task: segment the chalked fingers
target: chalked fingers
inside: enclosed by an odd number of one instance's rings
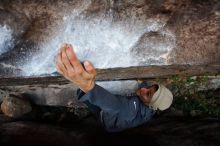
[[[57,61],[56,66],[58,70],[58,71],[60,74],[64,74],[66,71],[66,69],[64,65],[63,64],[61,57],[61,50],[59,50],[59,52],[57,56]]]
[[[67,56],[66,51],[67,48],[65,46],[64,49],[63,47],[61,51],[62,55],[61,54],[62,59],[61,57],[64,66],[65,66],[68,76],[69,75],[74,73],[74,71],[73,67],[70,62]]]
[[[67,44],[65,44],[61,47],[60,52],[59,54],[58,52],[57,61],[57,69],[64,77],[72,82],[78,86],[79,86],[79,88],[85,92],[85,93],[91,90],[95,85],[96,70],[92,64],[93,63],[87,62],[89,61],[84,62],[85,69],[78,59],[71,45]]]
[[[66,50],[66,53],[69,60],[75,71],[78,71],[79,69],[80,73],[83,69],[84,70],[81,63],[80,62],[77,57],[74,51],[73,50],[72,46],[70,45],[69,44]]]
[[[57,64],[56,63],[56,68],[59,74],[63,74],[63,72],[59,65]]]
[[[91,77],[92,75],[92,78],[95,78],[97,73],[95,68],[91,62],[89,61],[85,61],[84,63],[85,69],[90,76]]]

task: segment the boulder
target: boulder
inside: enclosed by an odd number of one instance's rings
[[[13,118],[17,118],[22,116],[27,113],[31,112],[32,108],[30,102],[17,96],[13,95],[8,95],[10,96],[5,97],[1,105],[1,110],[5,115]]]

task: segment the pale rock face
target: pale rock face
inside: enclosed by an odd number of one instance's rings
[[[13,42],[12,33],[11,29],[6,26],[1,26],[0,24],[0,55],[3,53],[7,52],[9,48],[13,46]]]
[[[56,71],[55,66],[55,57],[58,49],[63,42],[71,43],[75,46],[75,50],[81,61],[86,60],[91,60],[97,68],[103,68],[156,65],[179,64],[198,64],[219,63],[220,58],[219,37],[218,33],[220,29],[219,23],[220,19],[219,12],[220,4],[217,0],[209,1],[183,1],[178,0],[174,1],[151,1],[141,0],[135,1],[131,0],[127,1],[101,0],[90,1],[86,0],[78,1],[74,0],[66,1],[62,0],[44,1],[24,1],[26,0],[14,1],[0,1],[0,26],[7,26],[7,33],[8,38],[6,42],[15,43],[9,47],[6,45],[0,46],[0,52],[5,52],[0,58],[0,74],[6,74],[22,76],[41,75],[50,74]],[[3,37],[2,30],[0,36]]]
[[[54,75],[55,70],[55,57],[58,49],[63,42],[74,44],[74,49],[81,61],[87,60],[91,60],[94,64],[96,68],[103,68],[137,66],[179,64],[220,64],[220,43],[219,39],[220,21],[220,5],[219,0],[196,1],[186,0],[187,1],[177,0],[156,1],[148,0],[126,0],[122,1],[110,0],[67,0],[59,0],[43,1],[33,0],[29,1],[25,0],[6,0],[0,2],[0,39],[1,37],[0,44],[0,75],[9,76],[27,76]],[[32,96],[36,103],[48,105],[66,105],[72,97],[72,90],[68,85],[68,91],[63,89],[46,89],[43,87],[36,89],[36,97]],[[135,84],[127,82],[125,86],[122,82],[112,83],[109,82],[102,85],[110,88],[109,90],[117,94],[130,91],[135,88]],[[35,95],[28,86],[28,93]],[[128,89],[122,89],[128,85]],[[22,87],[19,92],[23,92]]]

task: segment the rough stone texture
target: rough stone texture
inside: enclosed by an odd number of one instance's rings
[[[172,29],[175,33],[177,37],[177,45],[175,49],[171,53],[170,58],[171,56],[170,62],[180,64],[184,63],[191,64],[203,64],[214,63],[219,64],[220,60],[220,20],[220,14],[219,16],[220,8],[220,1],[205,1],[191,0],[186,2],[178,3],[178,9],[174,10],[168,22],[168,26],[173,28]]]
[[[109,14],[113,16],[112,21],[119,23],[125,21],[134,21],[134,28],[136,22],[142,22],[147,24],[149,20],[157,20],[164,24],[161,30],[150,32],[143,34],[138,43],[132,48],[143,50],[139,53],[134,53],[135,57],[144,55],[150,48],[144,48],[143,44],[150,40],[159,40],[154,42],[164,43],[168,40],[171,41],[174,46],[169,54],[168,63],[175,64],[205,64],[214,63],[219,64],[220,56],[219,42],[220,38],[219,34],[220,28],[220,2],[217,0],[183,0],[166,0],[162,1],[140,0],[136,1],[132,0],[121,1],[111,0],[99,0],[89,1],[85,0],[79,1],[74,0],[66,1],[53,0],[51,1],[40,1],[34,0],[30,1],[22,0],[17,1],[9,0],[4,0],[0,2],[0,25],[9,25],[14,31],[16,40],[15,47],[0,57],[0,62],[15,66],[26,62],[24,61],[32,56],[30,54],[35,52],[40,49],[36,44],[43,42],[47,42],[51,35],[54,35],[54,30],[58,27],[62,27],[62,20],[64,16],[74,10],[83,15],[87,20],[106,16],[107,19]],[[168,34],[163,34],[168,30],[175,34],[175,39],[171,38]],[[0,68],[5,67],[1,65]]]
[[[30,23],[28,19],[25,15],[23,15],[12,9],[9,11],[5,10],[4,6],[3,5],[0,9],[0,25],[4,26],[5,25],[15,31],[13,31],[13,36],[15,37],[15,41],[18,41],[18,39],[21,39],[22,35],[25,33],[30,25]],[[2,2],[1,0],[0,5],[1,7]]]
[[[141,66],[135,67],[117,68],[99,69],[95,70],[97,71],[96,81],[107,81],[128,80],[140,80],[147,79],[145,80],[153,79],[158,78],[156,79],[163,78],[161,79],[168,78],[178,75],[179,76],[211,76],[214,78],[218,79],[219,77],[220,69],[220,65],[163,65],[157,66],[159,65],[153,65],[149,66]],[[54,76],[30,76],[24,77],[8,75],[2,76],[2,78],[0,78],[0,86],[7,86],[32,85],[45,85],[60,84],[60,85],[69,83],[71,82],[62,76],[57,74]]]
[[[0,114],[2,114],[2,110],[0,108]]]
[[[76,89],[77,89],[74,85],[70,84],[66,84],[68,85],[46,85],[40,86],[42,85],[28,86],[12,86],[2,91],[2,93],[7,94],[7,92],[10,92],[10,94],[20,94],[24,96],[30,100],[32,102],[36,104],[43,105],[53,105],[68,106],[72,106],[78,103],[75,97],[76,97]]]
[[[53,33],[56,26],[61,23],[65,11],[66,11],[72,7],[79,7],[79,2],[75,1],[65,2],[56,1],[58,0],[48,2],[44,1],[28,1],[22,0],[16,1],[10,0],[0,1],[1,8],[0,15],[0,21],[1,19],[0,25],[6,25],[11,28],[15,32],[14,37],[18,36],[18,39],[16,39],[14,48],[10,48],[11,51],[5,53],[1,55],[0,59],[3,64],[4,65],[0,65],[0,69],[2,68],[6,68],[6,72],[5,70],[2,71],[6,74],[8,73],[13,74],[13,73],[17,74],[21,74],[21,71],[17,67],[18,64],[22,64],[33,56],[30,55],[37,52],[40,48],[35,44],[38,44],[45,41],[46,42]],[[5,67],[4,64],[10,65],[9,67]]]
[[[2,103],[3,99],[8,96],[9,96],[9,95],[8,91],[0,89],[0,103]]]
[[[9,121],[5,122],[0,125],[0,144],[5,146],[9,145],[24,146],[34,145],[33,146],[43,145],[50,146],[50,145],[57,146],[61,145],[66,146],[70,146],[74,145],[81,146],[110,146],[114,145],[139,146],[153,145],[160,146],[177,146],[175,145],[184,146],[189,146],[193,145],[208,146],[206,145],[218,146],[220,143],[219,137],[220,135],[220,130],[219,119],[203,118],[172,117],[160,116],[161,117],[156,117],[148,123],[139,127],[127,130],[123,132],[117,133],[109,133],[105,132],[101,126],[94,118],[90,117],[85,118],[77,122],[63,123],[64,124],[59,123],[59,125],[50,125],[46,123],[39,123],[28,121],[15,121],[17,122]]]
[[[22,116],[27,113],[29,113],[32,109],[30,102],[27,101],[27,100],[19,98],[20,97],[13,95],[9,95],[11,96],[6,97],[3,101],[1,105],[1,111],[6,115],[13,118],[17,118]]]
[[[9,86],[0,86],[0,101],[4,99],[2,98],[10,93],[11,94],[22,94],[34,103],[40,105],[51,105],[56,106],[79,107],[85,107],[85,105],[80,102],[77,101],[76,96],[76,92],[78,88],[74,84],[70,83],[60,84],[46,84],[42,83],[44,84],[31,85]],[[96,82],[100,85],[109,91],[114,94],[118,94],[125,95],[130,93],[134,93],[138,86],[138,81],[134,80],[130,80],[128,81],[116,81]],[[219,88],[220,88],[220,78],[217,76],[209,76],[208,86],[202,87],[200,88],[203,90],[215,90]],[[172,87],[172,83],[167,79],[161,79],[160,82],[170,88]],[[154,79],[150,79],[147,81],[156,82],[156,80]]]
[[[138,56],[143,57],[147,48],[144,47],[146,41],[152,41],[159,44],[171,39],[174,46],[169,55],[168,63],[175,64],[219,64],[220,58],[220,38],[219,34],[220,30],[220,4],[219,0],[158,0],[154,1],[150,0],[92,0],[91,3],[87,0],[68,0],[70,1],[58,0],[43,1],[35,0],[0,0],[0,25],[6,25],[14,30],[14,47],[0,56],[0,72],[9,75],[21,73],[15,65],[25,63],[28,58],[33,57],[29,54],[39,51],[38,43],[46,41],[53,35],[54,31],[60,24],[64,15],[72,10],[78,10],[88,19],[98,18],[100,16],[108,16],[110,12],[113,16],[112,21],[119,23],[132,18],[144,22],[150,19],[161,21],[164,25],[164,29],[154,32],[145,33],[133,48],[134,57]],[[219,119],[206,119],[168,118],[158,118],[147,124],[137,128],[123,132],[124,133],[110,134],[106,133],[96,121],[90,119],[77,122],[64,123],[63,125],[53,125],[23,121],[15,121],[0,114],[0,145],[15,145],[19,146],[32,145],[59,145],[81,145],[85,146],[92,145],[96,146],[111,145],[168,145],[172,146],[181,145],[220,145],[219,137],[220,133]],[[78,106],[80,110],[79,115],[82,115],[82,106],[73,98],[75,92],[70,85],[59,86],[55,85],[46,86],[39,86],[1,87],[0,97],[13,93],[22,93],[31,99],[36,103],[45,105],[62,105],[76,107]],[[168,30],[175,34],[175,40],[167,34],[163,35],[161,32]],[[53,115],[49,112],[43,114],[43,118],[49,118]],[[88,7],[81,11],[81,7],[84,3],[88,3]],[[66,116],[59,115],[61,120]],[[217,80],[215,85],[219,86],[219,81]],[[143,50],[139,52],[135,52],[137,49]]]
[[[0,74],[9,75],[19,75],[23,73],[16,66],[16,64],[23,64],[32,56],[31,54],[36,52],[40,49],[37,44],[48,41],[55,32],[54,30],[62,26],[64,16],[73,10],[78,12],[78,14],[83,15],[85,19],[106,18],[112,14],[112,21],[118,23],[126,21],[136,23],[140,22],[147,24],[149,20],[157,20],[164,24],[161,29],[157,31],[151,31],[142,35],[135,46],[130,50],[134,52],[134,57],[143,57],[148,53],[153,55],[157,55],[153,48],[145,48],[146,41],[158,45],[167,44],[170,40],[175,47],[170,53],[168,62],[175,64],[184,64],[188,63],[197,64],[219,64],[220,56],[220,35],[220,19],[220,2],[217,0],[167,0],[162,1],[160,0],[155,1],[149,0],[125,0],[121,1],[111,0],[94,0],[90,1],[84,0],[80,1],[74,0],[65,1],[61,0],[42,1],[34,0],[30,1],[24,0],[0,0],[0,25],[6,25],[12,29],[14,33],[15,45],[10,51],[0,55]],[[74,97],[76,88],[71,85],[66,85],[62,86],[56,85],[47,85],[15,87],[13,85],[9,87],[1,87],[0,102],[5,95],[12,93],[22,93],[27,95],[35,103],[45,105],[61,105],[68,106],[77,103]],[[171,31],[176,36],[174,40],[170,34],[164,33],[167,30]],[[216,79],[214,85],[219,85],[219,79]],[[136,73],[138,74],[138,69]]]
[[[140,58],[138,59],[144,58],[149,55],[150,57],[151,55],[152,59],[148,60],[152,63],[156,63],[154,64],[166,62],[166,60],[164,59],[160,59],[159,61],[160,55],[160,54],[164,54],[169,53],[168,51],[164,49],[165,50],[160,50],[156,49],[159,48],[162,46],[167,47],[169,48],[170,46],[174,47],[176,42],[174,41],[177,41],[173,38],[174,37],[169,35],[171,34],[165,34],[157,32],[149,32],[151,33],[146,33],[143,35],[141,37],[137,43],[132,49],[131,51],[134,52],[134,57]],[[140,63],[143,65],[150,62],[146,62],[144,61]],[[154,60],[153,58],[156,57],[158,57],[158,60]],[[147,45],[148,47],[145,46]]]

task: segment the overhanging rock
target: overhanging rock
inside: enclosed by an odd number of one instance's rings
[[[97,76],[96,80],[99,81],[105,81],[124,80],[145,79],[167,78],[176,75],[182,76],[207,75],[218,75],[220,72],[220,65],[169,65],[165,65],[163,66],[156,66],[134,67],[122,68],[102,69],[98,69],[97,72]],[[3,76],[0,80],[0,86],[6,86],[27,85],[36,85],[41,84],[45,85],[56,84],[66,84],[70,82],[66,80],[66,79],[60,76],[53,76],[31,77],[17,77]]]
[[[68,81],[62,77],[52,74],[55,70],[55,63],[54,59],[61,42],[68,42],[76,46],[76,49],[83,54],[82,60],[89,60],[99,67],[104,65],[122,66],[126,64],[126,68],[102,69],[98,71],[97,81],[113,81],[117,82],[117,87],[128,87],[125,92],[133,91],[137,84],[137,79],[149,79],[166,78],[175,75],[185,76],[200,75],[219,75],[220,53],[219,43],[220,17],[220,4],[219,0],[208,0],[204,1],[194,0],[157,1],[143,0],[115,1],[117,0],[95,0],[91,1],[85,0],[73,0],[31,1],[21,0],[17,1],[9,0],[0,1],[0,34],[0,50],[0,81],[1,97],[12,92],[23,93],[30,96],[35,103],[50,105],[65,105],[75,97],[75,93],[76,87]],[[114,86],[104,84],[115,92]],[[139,67],[127,67],[132,65],[126,63],[134,63],[134,65]],[[117,81],[119,80],[127,80],[125,84]],[[35,73],[37,76],[24,77]],[[219,85],[218,76],[215,83]],[[47,74],[47,76],[42,76],[42,74]]]
[[[206,87],[206,90],[210,88],[215,89],[220,88],[220,80],[219,76],[220,66],[218,65],[206,65],[194,66],[186,65],[182,66],[178,65],[172,65],[168,66],[155,66],[141,67],[119,68],[98,70],[97,79],[97,83],[105,88],[115,94],[128,94],[133,92],[137,89],[138,85],[138,80],[146,79],[152,81],[161,80],[159,81],[169,86],[170,82],[166,79],[176,75],[181,76],[191,76],[198,75],[196,76],[204,75],[209,78],[209,87]],[[61,106],[82,107],[84,106],[78,102],[76,98],[76,94],[77,86],[60,76],[47,76],[45,77],[2,77],[0,80],[1,98],[8,94],[22,94],[26,96],[31,99],[34,103],[42,105],[57,105]]]

